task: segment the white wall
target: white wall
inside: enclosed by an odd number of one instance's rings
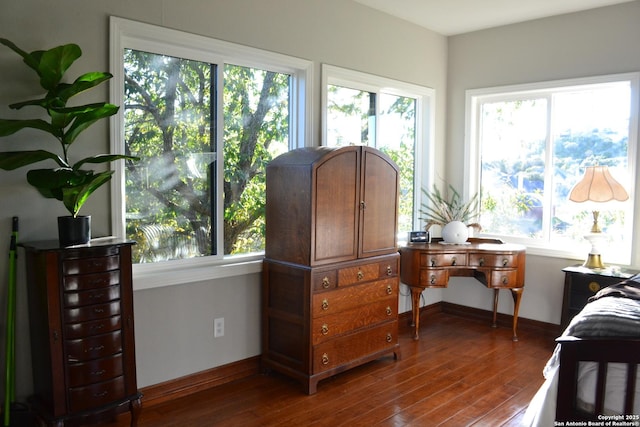
[[[458,187],[462,187],[465,138],[465,91],[469,89],[588,76],[640,71],[640,1],[624,4],[465,34],[449,38],[446,156],[447,179]],[[581,262],[576,260],[567,260],[528,255],[527,259],[526,282],[520,312],[521,317],[559,324],[562,304],[563,267]],[[491,293],[479,286],[459,280],[455,282],[444,292],[443,300],[486,309],[492,308]],[[507,293],[501,296],[499,312],[511,313],[514,305]],[[638,250],[640,241],[635,241],[634,265],[640,265]],[[636,224],[640,212],[636,211]],[[640,206],[638,199],[635,206]]]
[[[48,48],[67,43],[78,43],[85,54],[69,72],[74,76],[86,71],[109,70],[108,22],[111,15],[168,27],[311,60],[315,63],[313,127],[314,139],[309,145],[318,145],[320,140],[320,63],[326,63],[434,88],[436,93],[436,141],[441,148],[444,143],[446,86],[446,37],[383,14],[349,0],[113,0],[102,2],[70,0],[22,0],[3,2],[0,18],[0,37],[8,38],[27,51]],[[260,276],[254,275],[138,291],[134,295],[139,386],[143,387],[260,354]],[[12,216],[19,216],[21,227],[19,239],[25,241],[57,238],[56,217],[66,213],[59,204],[42,198],[24,181],[25,169],[12,172],[0,171],[0,236],[10,237]],[[4,46],[0,47],[0,118],[11,118],[20,114],[6,108],[9,103],[35,97],[35,82],[18,56]],[[26,395],[31,388],[30,357],[27,333],[23,266],[19,275],[18,397]],[[94,236],[110,235],[109,195],[107,189],[102,189],[84,206],[82,214],[92,214]],[[98,124],[77,141],[78,154],[107,151],[109,146],[107,124]],[[39,134],[25,132],[0,140],[0,149],[6,150],[31,144]],[[225,337],[213,339],[213,321],[214,317],[225,317]],[[95,91],[95,100],[107,100],[108,92],[106,88]],[[436,163],[443,174],[444,150],[439,149]],[[7,271],[7,257],[0,254],[0,275]],[[4,315],[0,320],[0,342],[4,339]],[[0,284],[0,295],[5,295],[5,279]]]

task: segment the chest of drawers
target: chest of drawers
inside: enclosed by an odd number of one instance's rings
[[[124,410],[131,410],[131,426],[136,425],[141,406],[136,380],[132,285],[131,280],[131,242],[107,239],[96,243],[59,249],[55,242],[40,242],[23,244],[26,256],[34,390],[32,401],[35,411],[45,424],[60,426],[77,418],[89,418],[94,421]]]
[[[396,254],[314,268],[279,262],[267,259],[264,263],[263,311],[265,315],[262,360],[264,365],[284,372],[303,383],[306,391],[310,394],[315,393],[318,381],[343,370],[398,351],[398,317],[399,256]]]

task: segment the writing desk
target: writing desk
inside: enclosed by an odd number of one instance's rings
[[[421,293],[428,288],[447,288],[450,276],[464,276],[473,277],[494,291],[493,318],[492,326],[497,327],[497,310],[499,289],[510,289],[514,301],[513,322],[513,341],[517,341],[517,324],[519,307],[524,286],[525,268],[525,247],[521,245],[506,244],[499,240],[493,239],[470,238],[465,245],[453,245],[445,244],[439,239],[429,243],[410,243],[400,248],[401,281],[410,287],[412,302],[412,325],[414,329],[414,339],[418,340],[420,299]]]

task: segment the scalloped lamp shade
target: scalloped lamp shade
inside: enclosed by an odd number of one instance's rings
[[[569,196],[569,200],[576,202],[584,202],[588,201],[597,202],[607,202],[612,200],[623,201],[627,200],[629,197],[626,191],[611,175],[607,166],[590,166],[586,168],[584,177],[572,189]]]
[[[624,201],[629,198],[628,194],[622,185],[615,180],[611,175],[607,166],[590,166],[586,168],[584,177],[572,189],[569,196],[569,200],[580,203],[585,202],[591,202],[602,203],[612,201]],[[599,245],[603,239],[601,233],[598,223],[599,211],[593,209],[593,223],[590,234],[584,237],[591,242],[592,247],[587,259],[583,266],[589,268],[601,269],[605,267],[601,259]]]

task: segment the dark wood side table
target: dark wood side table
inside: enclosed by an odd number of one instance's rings
[[[564,291],[561,322],[561,329],[564,330],[572,319],[587,303],[589,298],[597,293],[600,289],[617,283],[639,273],[640,271],[617,267],[609,267],[605,269],[590,269],[579,265],[564,267],[565,276]]]
[[[443,288],[448,286],[449,276],[468,276],[473,277],[494,291],[493,322],[492,327],[496,326],[499,289],[509,289],[514,301],[513,324],[513,341],[517,341],[517,323],[519,307],[524,286],[526,248],[522,245],[506,244],[499,240],[492,239],[470,238],[467,245],[446,245],[435,239],[432,243],[412,243],[400,248],[401,258],[401,281],[410,287],[412,300],[412,326],[414,326],[414,339],[418,340],[419,320],[419,304],[421,292],[428,288]]]

